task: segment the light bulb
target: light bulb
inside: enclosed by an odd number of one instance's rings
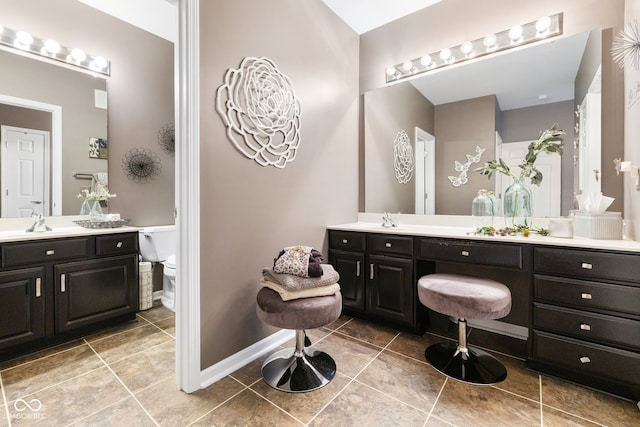
[[[53,40],[48,39],[44,43],[44,48],[47,53],[55,55],[59,52],[61,48],[60,44]]]
[[[447,61],[452,56],[451,54],[451,50],[447,48],[444,49],[440,51],[440,57],[443,61]]]
[[[5,29],[1,26],[3,25],[0,25],[0,34],[2,34],[4,30]]]
[[[100,70],[105,69],[108,64],[107,60],[103,57],[99,56],[95,56],[91,64],[94,69]]]
[[[429,55],[424,55],[420,60],[421,65],[425,66],[423,67],[428,67],[431,65],[432,61],[431,56]]]
[[[396,74],[396,70],[395,67],[388,67],[390,68],[386,68],[386,75],[390,77],[394,76]]]
[[[30,46],[33,42],[33,38],[28,32],[22,31],[20,31],[16,33],[16,37],[14,45],[20,49],[24,50],[28,50]]]
[[[512,27],[509,31],[509,37],[511,41],[512,44],[517,44],[521,42],[522,42],[523,38],[522,39],[523,31],[523,27],[519,25]]]
[[[539,19],[536,23],[536,28],[537,34],[536,34],[538,37],[543,36],[549,33],[549,29],[551,24],[551,20],[549,16],[544,16]]]
[[[469,41],[467,41],[463,43],[460,48],[461,52],[467,57],[472,56],[473,52],[473,44]]]
[[[86,59],[86,55],[84,51],[80,49],[76,48],[75,48],[71,50],[71,57],[77,62],[81,62],[85,60]]]
[[[408,72],[412,71],[413,65],[412,61],[405,61],[402,65],[402,67],[403,71]]]
[[[496,50],[498,46],[497,47],[496,41],[497,43],[497,39],[495,34],[492,34],[488,35],[484,38],[483,43],[487,49],[487,51],[492,51]]]

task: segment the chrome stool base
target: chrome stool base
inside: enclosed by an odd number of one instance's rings
[[[487,385],[498,383],[506,379],[507,375],[506,369],[502,363],[485,351],[471,347],[465,347],[461,350],[457,342],[444,342],[431,345],[425,350],[425,358],[434,368],[445,375],[454,379],[469,383]]]
[[[336,374],[336,365],[334,360],[327,354],[309,347],[305,349],[299,350],[292,348],[278,351],[265,360],[262,367],[262,375],[265,381],[273,388],[287,392],[306,392],[318,389],[328,384]]]

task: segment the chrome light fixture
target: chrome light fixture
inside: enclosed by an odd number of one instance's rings
[[[562,24],[563,13],[554,15],[541,17],[537,20],[521,25],[517,25],[509,29],[474,40],[466,41],[459,45],[441,50],[412,60],[408,60],[385,69],[386,82],[390,83],[444,67],[527,44],[561,35],[563,31]]]
[[[88,54],[81,49],[64,47],[54,40],[38,38],[25,31],[18,31],[0,25],[0,45],[21,51],[26,52],[57,61],[97,73],[108,76],[110,75],[110,62],[101,56]]]

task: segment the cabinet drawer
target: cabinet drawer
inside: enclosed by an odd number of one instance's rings
[[[506,245],[442,239],[421,239],[419,245],[419,257],[421,258],[455,262],[460,262],[516,268],[521,269],[523,264],[522,257],[522,247],[518,245]]]
[[[382,254],[399,255],[405,255],[411,257],[413,254],[413,237],[408,237],[378,234],[368,234],[368,245],[369,251]]]
[[[10,267],[28,264],[32,264],[76,258],[83,258],[88,256],[90,251],[90,238],[72,238],[74,239],[56,240],[50,240],[34,242],[6,244],[2,245],[2,267]]]
[[[640,315],[640,287],[604,283],[546,276],[542,275],[534,275],[534,299],[561,304],[568,304],[583,309],[600,309],[635,315]]]
[[[592,376],[603,377],[624,383],[633,382],[637,384],[640,378],[640,354],[596,344],[590,344],[585,342],[533,330],[533,357],[559,367],[568,368],[585,376]]]
[[[96,236],[96,255],[108,255],[124,253],[137,252],[138,248],[138,238],[137,234],[125,233],[119,234],[101,236]]]
[[[364,233],[341,231],[329,231],[329,245],[331,249],[337,249],[341,250],[362,252],[366,250],[366,234]]]
[[[586,312],[538,303],[534,303],[533,322],[535,329],[542,329],[572,336],[581,339],[592,341],[604,342],[622,346],[640,348],[640,321],[631,320],[619,317]]]
[[[635,255],[573,250],[556,248],[534,248],[534,267],[535,271],[587,278],[602,278],[612,280],[624,280],[638,283],[640,276],[640,256]]]

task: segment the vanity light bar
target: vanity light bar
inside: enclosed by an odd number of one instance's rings
[[[92,72],[110,76],[110,62],[103,57],[86,53],[82,50],[77,48],[69,48],[62,46],[54,40],[48,39],[47,40],[36,37],[25,31],[18,31],[0,25],[0,44],[24,52],[28,52],[43,57],[58,61],[74,66],[88,70]]]
[[[551,16],[546,16],[534,21],[521,25],[514,26],[510,29],[488,35],[483,38],[465,42],[459,45],[436,52],[398,64],[385,70],[386,82],[389,83],[441,68],[509,49],[563,34],[562,21],[563,13]]]

